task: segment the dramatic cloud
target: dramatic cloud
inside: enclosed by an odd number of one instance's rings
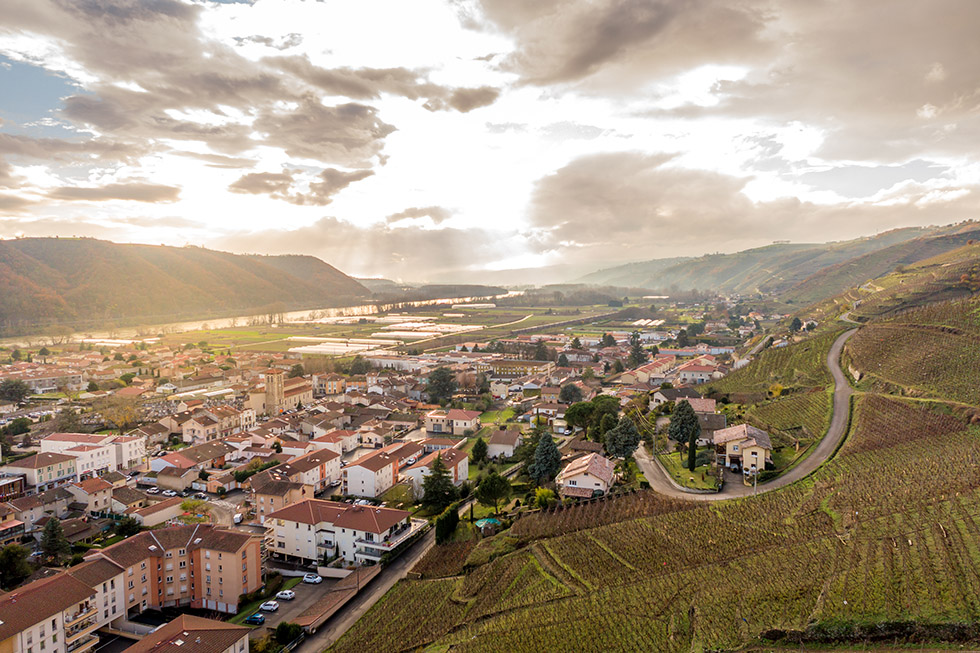
[[[396,223],[408,219],[425,218],[429,218],[433,224],[439,224],[453,216],[452,212],[443,207],[437,206],[431,206],[427,207],[412,207],[391,215],[387,216],[386,221],[389,224]]]
[[[279,173],[254,173],[246,174],[228,187],[231,192],[253,194],[266,194],[273,198],[282,200],[298,205],[324,206],[332,202],[332,197],[351,184],[375,174],[370,170],[347,172],[335,169],[325,169],[308,184],[309,192],[301,191],[302,176],[300,171],[286,171]]]
[[[120,200],[143,202],[175,202],[179,197],[180,188],[147,183],[118,183],[99,187],[62,187],[54,189],[47,196],[59,200],[96,202],[97,201]]]

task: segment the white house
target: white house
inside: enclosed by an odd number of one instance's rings
[[[392,487],[398,481],[399,463],[398,458],[382,450],[377,450],[361,457],[342,469],[342,494],[370,497],[379,496]]]
[[[614,465],[612,461],[597,453],[593,453],[571,461],[558,475],[555,482],[560,494],[565,497],[591,498],[606,493],[615,481]]]
[[[509,458],[513,456],[516,448],[520,445],[523,438],[523,433],[519,430],[498,430],[493,432],[488,441],[488,456],[491,458]]]
[[[449,448],[435,451],[426,455],[412,465],[403,470],[404,476],[411,480],[415,496],[420,498],[424,495],[423,482],[424,478],[432,473],[432,465],[438,456],[447,468],[454,485],[458,487],[468,478],[468,454],[458,449]]]

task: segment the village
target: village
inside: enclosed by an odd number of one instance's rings
[[[744,472],[745,483],[771,464],[772,445],[765,432],[744,424],[729,427],[715,400],[702,397],[697,388],[745,364],[759,347],[785,344],[761,338],[760,313],[679,326],[649,319],[629,320],[615,330],[602,323],[572,326],[558,332],[518,334],[486,341],[460,339],[455,345],[411,353],[371,347],[345,359],[301,346],[298,352],[234,350],[190,342],[168,344],[152,339],[15,349],[0,370],[4,463],[0,469],[0,546],[25,546],[37,570],[12,593],[0,598],[20,619],[0,626],[0,648],[8,637],[28,638],[18,650],[32,650],[32,643],[64,642],[72,652],[91,650],[105,637],[135,638],[148,647],[155,637],[172,637],[169,609],[190,608],[177,626],[230,644],[256,635],[248,628],[295,624],[309,638],[386,565],[421,540],[462,519],[485,535],[505,529],[523,513],[649,487],[632,454],[640,447],[653,452],[679,405],[697,418],[696,451],[710,457],[712,469]],[[708,312],[695,304],[685,311],[703,319]],[[682,484],[689,471],[681,469],[673,475]],[[685,456],[686,438],[674,456]]]

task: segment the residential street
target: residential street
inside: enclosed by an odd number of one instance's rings
[[[713,501],[746,496],[756,493],[762,493],[784,487],[811,474],[836,451],[847,430],[850,407],[850,399],[853,391],[840,367],[839,361],[844,344],[858,329],[851,329],[840,335],[833,344],[827,356],[827,363],[835,383],[832,420],[829,429],[814,451],[802,462],[788,472],[769,482],[754,488],[744,485],[736,475],[727,472],[723,491],[715,493],[702,493],[683,490],[673,484],[660,464],[649,456],[644,447],[638,448],[635,456],[638,464],[654,491],[679,499],[701,501]]]
[[[291,589],[296,593],[296,598],[290,601],[286,601],[273,598],[279,602],[280,606],[279,610],[275,612],[263,612],[266,618],[264,627],[274,630],[279,623],[292,621],[332,589],[337,580],[324,578],[320,584],[309,584],[301,582]]]

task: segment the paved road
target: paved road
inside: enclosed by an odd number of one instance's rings
[[[303,641],[299,648],[305,653],[323,651],[334,643],[390,589],[398,580],[402,579],[415,564],[435,543],[434,529],[430,529],[423,537],[404,552],[392,563],[383,569],[367,588],[361,591],[334,615],[328,621],[317,633]]]
[[[301,582],[292,588],[296,595],[295,599],[288,601],[273,599],[278,601],[280,606],[279,610],[271,613],[265,612],[266,621],[263,627],[274,631],[278,623],[292,621],[326,594],[330,592],[337,581],[333,579],[325,579],[319,584],[308,584]]]
[[[835,383],[832,420],[829,429],[814,451],[802,462],[788,472],[769,482],[754,488],[745,486],[737,475],[727,472],[723,491],[715,493],[697,493],[683,490],[673,483],[659,462],[653,460],[642,446],[636,452],[636,462],[654,490],[672,497],[686,500],[713,501],[745,496],[765,492],[784,487],[809,475],[832,455],[842,440],[847,429],[852,389],[839,365],[840,356],[845,343],[858,329],[851,329],[840,335],[833,344],[827,356],[827,363]]]

